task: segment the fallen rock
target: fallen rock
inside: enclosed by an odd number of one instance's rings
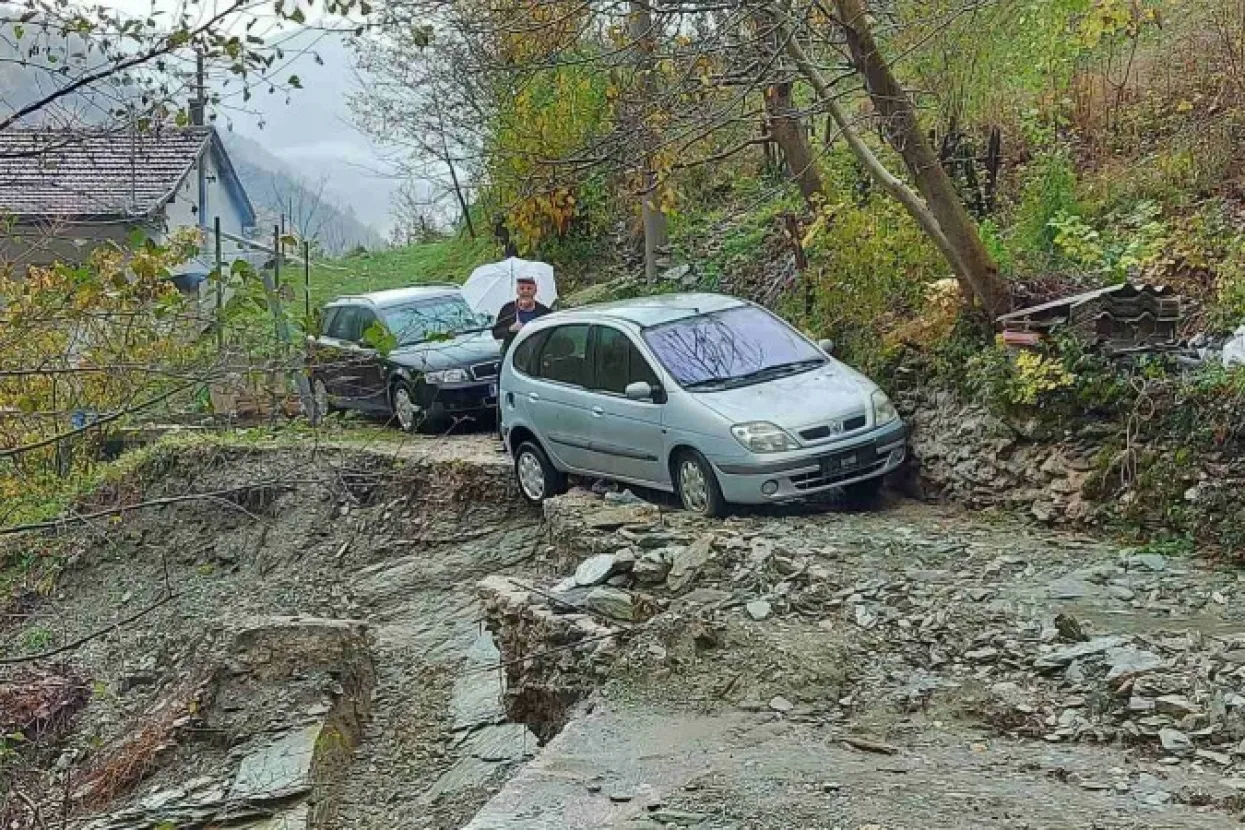
[[[1120,647],[1128,642],[1127,638],[1122,636],[1107,636],[1100,637],[1046,654],[1037,658],[1034,662],[1034,667],[1040,671],[1047,671],[1066,667],[1074,661],[1088,657],[1103,654],[1111,649]]]
[[[1193,750],[1193,740],[1185,733],[1173,728],[1167,727],[1159,730],[1160,743],[1165,750],[1174,754],[1186,754]]]
[[[1159,554],[1138,554],[1130,558],[1130,565],[1134,567],[1141,567],[1154,572],[1161,572],[1166,570],[1167,566],[1166,558]]]
[[[1126,679],[1159,669],[1163,666],[1163,660],[1159,655],[1130,646],[1108,649],[1105,654],[1105,660],[1110,668],[1106,679],[1110,682]]]
[[[661,554],[655,551],[649,551],[636,561],[632,568],[631,573],[636,582],[643,585],[651,585],[663,582],[669,572],[670,566]]]
[[[776,696],[769,701],[769,707],[776,712],[783,713],[789,712],[794,709],[794,704],[783,696]]]
[[[574,582],[580,586],[594,586],[604,582],[616,573],[616,558],[614,554],[598,554],[583,561],[577,568],[574,575]]]
[[[669,588],[673,591],[681,591],[695,579],[701,568],[710,560],[714,536],[707,534],[702,536],[690,545],[679,550],[673,555],[671,566],[666,581]]]
[[[597,586],[588,593],[584,600],[584,607],[608,618],[625,621],[635,621],[637,614],[632,594],[624,590],[608,586]]]
[[[766,619],[771,615],[772,611],[770,603],[762,599],[758,599],[747,603],[746,610],[751,618],[758,621]]]
[[[1202,709],[1183,695],[1165,695],[1154,699],[1156,711],[1179,718],[1192,714],[1200,714]]]

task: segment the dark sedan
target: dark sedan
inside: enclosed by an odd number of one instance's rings
[[[310,372],[317,409],[323,414],[339,407],[390,416],[405,430],[440,431],[463,419],[492,418],[496,409],[499,345],[488,330],[490,319],[472,312],[455,285],[414,287],[339,298],[325,305],[320,337],[311,338],[312,354]]]

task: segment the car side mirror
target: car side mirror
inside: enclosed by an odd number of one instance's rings
[[[644,400],[653,401],[655,390],[648,382],[642,381],[637,381],[627,385],[624,390],[624,394],[628,399],[637,401]]]
[[[823,339],[818,341],[819,348],[828,355],[833,356],[835,349],[835,344],[833,340],[827,339]]]

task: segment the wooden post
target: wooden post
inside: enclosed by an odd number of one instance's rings
[[[804,314],[806,321],[811,318],[814,304],[814,295],[813,286],[807,272],[808,260],[802,245],[799,219],[795,214],[790,212],[783,215],[787,233],[791,241],[798,278],[802,283],[804,291],[803,303],[804,307]]]
[[[214,242],[216,279],[215,292],[215,323],[218,354],[223,352],[224,342],[223,303],[224,299],[223,283],[224,279],[223,270],[221,223],[220,216],[215,216],[214,221]]]
[[[288,321],[285,316],[278,291],[280,263],[280,246],[279,227],[274,227],[274,249],[276,254],[273,270],[260,269],[270,312],[273,317],[278,339],[284,347],[282,350],[284,359],[289,359],[293,353]],[[313,422],[316,417],[313,397],[306,372],[298,367],[291,369],[298,391],[303,411]]]
[[[306,320],[305,325],[307,330],[306,333],[311,335],[312,306],[310,294],[310,242],[303,239],[304,281],[305,307]]]

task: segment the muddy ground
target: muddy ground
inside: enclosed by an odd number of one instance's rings
[[[576,490],[534,516],[515,497],[506,463],[487,436],[391,447],[202,447],[175,451],[99,495],[92,508],[195,493],[213,495],[137,510],[50,537],[11,539],[9,550],[24,554],[53,543],[70,560],[50,591],[31,592],[0,631],[0,654],[11,660],[87,641],[46,659],[0,666],[3,727],[31,738],[2,756],[6,826],[339,828],[574,828],[693,826],[704,828],[1211,827],[1238,825],[1245,792],[1245,612],[1238,575],[1194,558],[1181,559],[895,498],[871,512],[849,512],[832,503],[756,512],[714,523],[617,495]]]

